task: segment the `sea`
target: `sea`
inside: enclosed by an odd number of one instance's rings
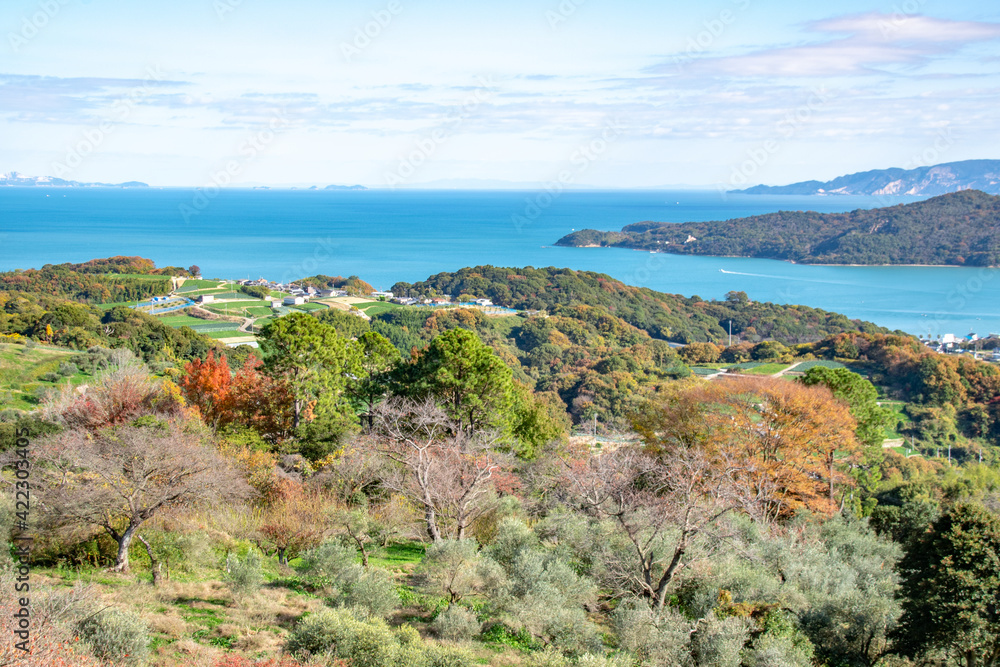
[[[1000,333],[1000,270],[980,268],[815,266],[760,259],[682,256],[609,248],[562,248],[553,244],[564,235],[579,229],[619,230],[626,224],[643,221],[675,222],[721,220],[784,210],[839,212],[916,201],[915,197],[806,196],[737,195],[710,191],[550,191],[372,190],[362,191],[151,188],[147,189],[0,187],[0,271],[119,255],[136,255],[153,259],[158,266],[199,266],[206,277],[271,279],[285,282],[308,275],[356,275],[382,290],[399,281],[416,282],[438,273],[475,265],[560,267],[601,272],[631,284],[671,293],[717,300],[731,291],[745,291],[752,300],[817,307],[921,336]]]

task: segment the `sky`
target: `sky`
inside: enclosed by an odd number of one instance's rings
[[[361,184],[371,187],[429,187],[514,184],[557,184],[561,187],[707,187],[728,189],[833,177],[870,169],[919,166],[1000,155],[1000,4],[992,0],[837,0],[821,3],[786,0],[706,0],[682,3],[659,0],[506,0],[502,4],[461,0],[284,0],[5,0],[0,7],[0,170],[89,182],[143,181],[158,186]]]

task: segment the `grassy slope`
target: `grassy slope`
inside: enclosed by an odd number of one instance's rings
[[[101,604],[130,609],[141,615],[151,630],[151,665],[159,667],[188,667],[213,664],[228,653],[254,657],[273,657],[278,655],[288,633],[302,616],[323,609],[324,599],[322,591],[309,589],[297,567],[300,560],[292,559],[290,568],[279,567],[273,557],[264,559],[265,583],[259,592],[246,599],[235,599],[222,578],[223,555],[209,551],[203,552],[198,564],[185,571],[174,570],[158,589],[150,585],[148,561],[140,547],[132,551],[133,571],[132,575],[119,575],[91,567],[77,569],[36,567],[32,572],[33,581],[67,589],[79,584],[91,587],[92,596],[100,598]],[[412,573],[423,557],[426,544],[406,541],[392,544],[372,557],[369,566],[388,570],[395,580],[401,597],[401,606],[389,620],[391,625],[410,624],[431,641],[430,620],[446,602],[415,590]],[[474,641],[470,646],[484,665],[510,665],[511,653],[504,654],[504,646]]]
[[[8,344],[0,344],[0,409],[13,408],[21,410],[30,410],[38,406],[34,393],[40,387],[51,387],[68,382],[78,384],[85,382],[90,376],[78,373],[68,378],[61,378],[59,383],[45,382],[38,379],[41,375],[58,370],[59,365],[76,352],[68,349],[40,345],[31,350],[22,345]]]

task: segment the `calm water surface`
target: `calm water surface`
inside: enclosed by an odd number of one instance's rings
[[[551,244],[574,229],[616,230],[627,224],[647,220],[675,222],[727,219],[782,210],[844,211],[915,200],[911,198],[753,196],[722,196],[714,192],[629,191],[599,192],[564,192],[551,198],[536,192],[496,191],[224,191],[211,198],[189,189],[114,190],[98,189],[0,188],[0,271],[118,255],[137,255],[153,259],[159,266],[199,264],[206,276],[288,279],[315,274],[358,275],[380,289],[399,281],[415,282],[439,272],[482,264],[506,266],[567,267],[603,272],[629,283],[678,294],[720,299],[729,290],[745,290],[752,299],[814,306],[915,333],[986,333],[1000,331],[1000,270],[903,267],[831,267],[796,265],[772,260],[675,256],[616,249],[556,248]]]

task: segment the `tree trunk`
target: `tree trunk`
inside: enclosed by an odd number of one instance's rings
[[[433,542],[440,542],[442,538],[436,520],[436,514],[433,508],[427,505],[425,513],[425,522],[426,520],[428,534]]]
[[[161,563],[156,559],[153,551],[148,541],[140,535],[136,535],[136,538],[143,544],[151,562],[152,582],[155,588],[161,584]]]
[[[132,540],[138,527],[137,525],[130,524],[123,533],[119,535],[113,534],[112,537],[115,538],[118,544],[118,548],[115,565],[112,569],[113,572],[129,573],[129,548]]]
[[[302,403],[301,399],[295,399],[293,403],[294,407],[293,429],[297,429],[300,424],[300,417],[301,413]]]
[[[278,561],[279,565],[287,565],[286,548],[277,548]]]

